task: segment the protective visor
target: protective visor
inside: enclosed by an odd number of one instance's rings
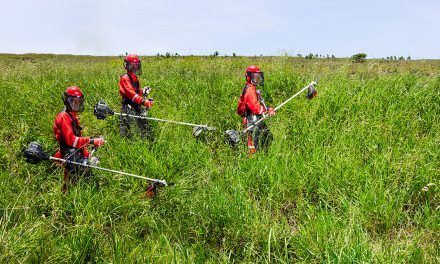
[[[254,85],[263,86],[264,86],[264,73],[262,72],[258,72],[260,73],[252,73],[251,80],[251,81]]]
[[[137,63],[133,63],[129,62],[128,65],[128,71],[132,73],[135,73],[137,75],[141,75],[142,73],[142,69],[141,62]]]
[[[84,109],[84,98],[81,96],[82,97],[70,96],[67,99],[68,103],[70,107],[70,110],[76,112],[82,112]]]

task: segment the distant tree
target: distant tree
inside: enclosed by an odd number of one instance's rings
[[[357,53],[359,54],[354,54],[351,58],[353,63],[362,63],[366,61],[367,54],[363,53]]]
[[[331,55],[331,58],[336,58],[335,55]]]
[[[311,53],[310,53],[304,57],[307,59],[313,59],[314,57],[315,56]]]
[[[171,58],[171,53],[170,52],[166,52],[165,57],[169,58],[170,56]]]
[[[297,57],[302,58],[302,54],[298,53],[297,56]]]
[[[411,56],[409,56],[408,55],[407,60],[411,60]]]
[[[181,56],[176,52],[175,55],[177,57]]]
[[[401,56],[397,59],[401,60],[405,60],[406,59],[402,56]]]
[[[236,57],[236,53],[233,53],[232,56],[235,57]]]
[[[218,50],[217,52],[216,50],[213,55],[213,57],[217,57],[219,54]]]

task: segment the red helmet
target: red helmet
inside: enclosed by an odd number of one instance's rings
[[[124,67],[127,71],[137,75],[141,75],[142,73],[141,61],[140,60],[138,56],[133,54],[128,54],[124,60]]]
[[[249,66],[246,70],[246,82],[251,83],[255,85],[263,86],[264,84],[264,73],[256,66]]]
[[[67,111],[78,112],[82,112],[84,109],[84,97],[82,91],[77,87],[74,86],[67,88],[65,92],[63,94],[63,101]]]

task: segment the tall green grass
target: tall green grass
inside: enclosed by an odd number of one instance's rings
[[[151,111],[153,117],[217,126],[219,130],[199,139],[193,139],[191,128],[162,123],[154,123],[154,141],[120,139],[117,116],[98,121],[93,115],[92,106],[102,98],[117,112],[120,107],[117,82],[122,71],[122,58],[102,57],[41,55],[0,55],[0,91],[2,112],[0,118],[0,262],[73,262],[154,263],[280,262],[431,263],[440,262],[440,182],[440,88],[439,61],[406,61],[392,62],[373,60],[358,65],[342,59],[326,60],[309,60],[285,57],[219,57],[142,58],[143,71],[140,84],[153,86],[154,106]],[[51,154],[57,149],[52,130],[54,118],[62,108],[61,93],[71,85],[79,86],[86,95],[86,111],[80,115],[86,136],[104,135],[108,143],[96,153],[101,157],[100,166],[175,182],[174,186],[162,189],[154,199],[144,198],[147,183],[141,180],[99,171],[95,172],[102,186],[98,191],[86,181],[74,185],[67,194],[61,194],[62,168],[48,164],[31,165],[24,162],[21,152],[30,141],[39,140]],[[303,97],[292,100],[268,121],[275,139],[269,150],[248,159],[244,142],[232,150],[223,139],[222,131],[241,128],[241,120],[234,112],[243,84],[244,68],[255,63],[265,71],[266,83],[264,92],[270,105],[278,105],[319,75],[318,98],[308,101]]]

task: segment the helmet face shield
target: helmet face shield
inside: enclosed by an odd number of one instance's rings
[[[264,86],[264,74],[263,72],[260,72],[256,73],[251,73],[251,82],[255,85],[260,86]]]
[[[84,98],[83,96],[77,97],[79,96],[72,96],[68,95],[65,102],[67,110],[69,110],[75,112],[82,112],[84,109]]]
[[[142,73],[142,68],[140,60],[139,62],[134,62],[136,63],[131,62],[127,62],[127,70],[131,73],[138,75],[141,75]]]

